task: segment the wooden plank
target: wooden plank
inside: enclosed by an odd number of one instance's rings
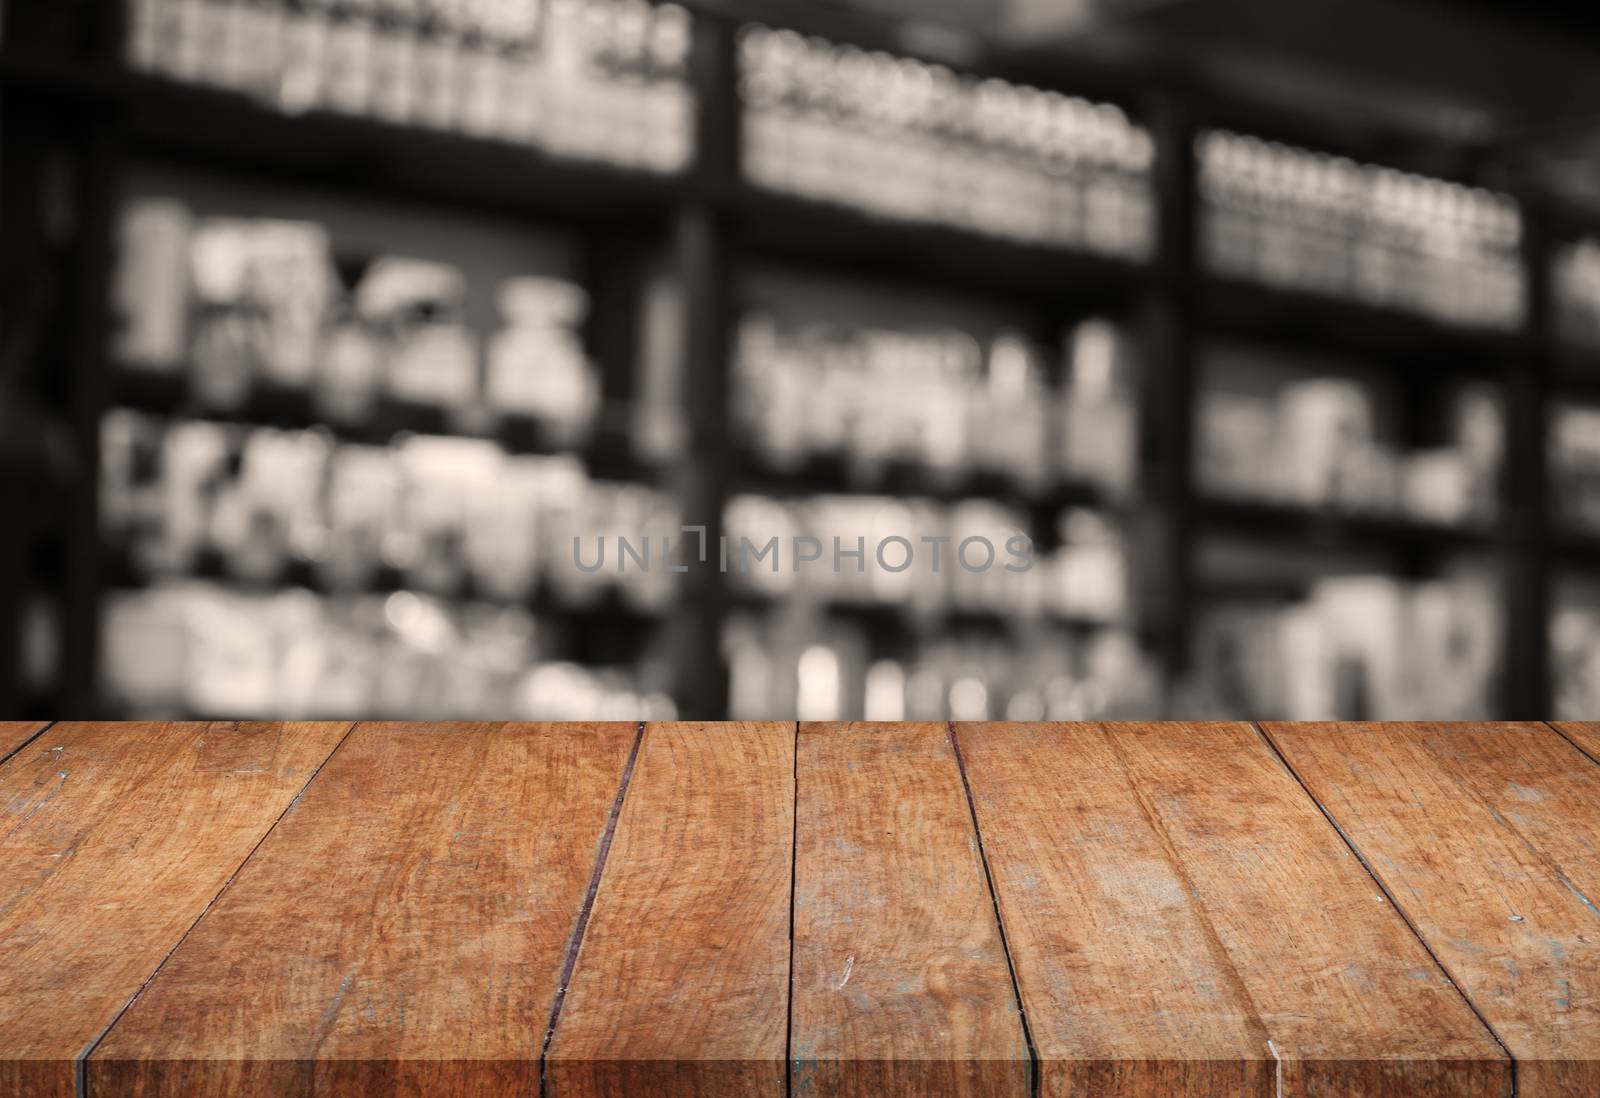
[[[781,724],[667,724],[649,725],[572,980],[554,1031],[546,1066],[546,1094],[552,1098],[597,1095],[783,1096],[789,967],[794,785],[794,725]]]
[[[798,741],[791,1054],[793,1094],[855,1096],[1027,1096],[1031,1082],[1028,1049],[966,796],[947,726],[940,724],[804,724]]]
[[[137,1098],[183,1094],[274,1095],[421,1094],[476,1098],[538,1094],[541,1052],[561,974],[637,733],[637,725],[363,725],[358,728],[225,894],[92,1056],[88,1071],[93,1094]]]
[[[1061,725],[958,725],[958,737],[1041,1071],[1041,1094],[1132,1098],[1406,1094],[1504,1098],[1511,1078],[1504,1054],[1298,784],[1251,727],[1243,724]]]
[[[1577,746],[1591,758],[1600,761],[1600,722],[1556,722],[1554,725],[1563,735]]]
[[[1444,966],[1517,1061],[1518,1094],[1526,1098],[1600,1094],[1600,891],[1600,767],[1551,730],[1537,725],[1414,724],[1405,726],[1270,725],[1267,732],[1395,898]]]
[[[1181,871],[1143,810],[1127,773],[1105,731],[1045,725],[957,725],[983,841],[1041,1069],[1042,1095],[1271,1095],[1274,1074],[1266,1030]]]
[[[32,737],[47,726],[50,722],[0,721],[0,762],[2,762],[19,749]]]
[[[0,767],[0,1094],[67,1098],[74,1093],[75,1062],[115,1019],[229,880],[343,738],[349,724],[67,724],[59,725]]]

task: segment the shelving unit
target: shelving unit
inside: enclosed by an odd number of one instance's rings
[[[1090,506],[1102,511],[1119,509],[1122,504],[1109,498],[1104,490],[1093,484],[1077,481],[1062,481],[1045,490],[1026,490],[1000,474],[968,473],[951,482],[936,478],[923,469],[907,462],[892,462],[881,473],[865,481],[852,476],[837,458],[815,454],[794,470],[773,469],[742,445],[734,449],[734,465],[745,472],[732,478],[731,492],[757,492],[782,499],[813,495],[866,493],[949,502],[978,498],[1016,502],[1028,508],[1053,511],[1072,506]]]
[[[1218,498],[1203,499],[1200,507],[1206,527],[1222,532],[1244,533],[1257,538],[1282,541],[1306,547],[1333,547],[1363,545],[1403,552],[1443,552],[1464,549],[1485,549],[1493,545],[1494,530],[1466,525],[1452,525],[1347,512],[1336,509]]]
[[[1211,277],[1201,292],[1202,326],[1207,334],[1286,346],[1309,347],[1389,364],[1435,379],[1489,379],[1501,377],[1506,363],[1520,361],[1528,351],[1525,333],[1463,328],[1402,312],[1333,297]]]
[[[154,373],[127,366],[111,366],[111,404],[135,411],[206,422],[296,430],[319,429],[341,443],[379,447],[406,433],[452,435],[494,441],[511,456],[548,456],[572,452],[570,447],[551,437],[549,430],[530,416],[504,416],[484,430],[467,434],[449,429],[443,409],[389,400],[382,401],[376,413],[360,425],[331,424],[315,413],[312,396],[306,389],[258,382],[247,400],[237,408],[220,410],[195,403],[182,376]],[[660,478],[663,471],[639,460],[628,443],[632,414],[625,404],[601,407],[590,439],[583,449],[589,470],[599,479],[652,483]]]
[[[1134,263],[1047,246],[1010,241],[948,227],[890,220],[843,207],[750,188],[737,191],[726,203],[731,239],[740,253],[753,258],[783,261],[814,269],[849,271],[854,278],[869,277],[898,285],[954,291],[978,298],[1025,304],[1042,313],[1057,313],[1063,300],[1074,301],[1074,312],[1127,302],[1141,284],[1141,267]]]
[[[369,196],[399,197],[592,229],[660,228],[685,192],[686,180],[559,159],[519,145],[322,111],[289,116],[240,94],[130,73],[119,75],[109,94],[113,111],[123,111],[130,147],[145,155],[178,163],[245,172],[255,178],[278,178],[300,185],[350,190]]]
[[[1554,348],[1553,357],[1555,366],[1552,384],[1558,395],[1591,399],[1600,397],[1600,352],[1563,346]]]
[[[114,566],[99,550],[95,477],[100,413],[114,403],[165,413],[183,406],[183,393],[112,363],[106,334],[113,207],[121,167],[134,158],[507,217],[575,232],[594,251],[646,243],[663,249],[683,294],[688,451],[672,469],[641,469],[630,455],[627,396],[611,392],[589,457],[597,474],[660,481],[678,490],[687,520],[718,536],[727,499],[744,490],[780,496],[870,490],[951,500],[974,495],[1016,501],[1044,514],[1066,505],[1107,503],[1093,487],[1068,483],[1030,496],[984,476],[943,487],[903,468],[868,486],[852,483],[835,462],[813,462],[791,474],[764,469],[735,443],[728,419],[730,347],[738,315],[737,274],[747,264],[773,261],[906,287],[933,288],[1024,307],[1047,333],[1091,309],[1135,317],[1143,347],[1141,490],[1129,512],[1150,597],[1134,632],[1155,648],[1170,685],[1186,670],[1196,603],[1195,542],[1207,533],[1238,533],[1312,546],[1376,546],[1402,554],[1484,549],[1497,554],[1507,586],[1505,717],[1548,717],[1548,575],[1556,561],[1588,563],[1600,556],[1591,538],[1555,535],[1547,518],[1544,426],[1550,391],[1600,393],[1600,356],[1558,350],[1550,330],[1547,261],[1536,196],[1524,196],[1528,285],[1524,327],[1511,333],[1468,330],[1384,308],[1213,277],[1197,262],[1196,132],[1219,124],[1326,148],[1294,121],[1152,73],[1054,71],[1042,57],[989,45],[977,72],[1106,97],[1129,109],[1153,134],[1158,232],[1154,258],[1138,263],[885,218],[748,185],[739,172],[741,129],[736,74],[736,28],[751,18],[873,48],[895,43],[881,22],[790,3],[737,5],[698,0],[690,74],[698,102],[696,159],[683,174],[657,175],[566,161],[526,147],[322,112],[288,116],[241,95],[130,73],[120,63],[117,5],[108,3],[88,54],[47,56],[10,43],[0,58],[0,103],[7,113],[6,161],[60,145],[74,169],[72,242],[59,256],[71,288],[63,308],[72,319],[53,389],[76,456],[54,574],[62,609],[61,675],[51,712],[89,717],[95,695],[97,598]],[[1466,529],[1208,498],[1193,483],[1198,347],[1216,336],[1334,350],[1408,370],[1411,386],[1480,378],[1506,385],[1509,431],[1502,520],[1492,529]],[[721,717],[728,701],[726,674],[715,658],[729,611],[743,601],[713,569],[691,569],[672,620],[680,711],[695,717]],[[307,426],[303,395],[262,393],[238,421]],[[1415,157],[1432,172],[1445,165],[1470,182],[1470,157],[1432,148]],[[1374,134],[1369,148],[1334,150],[1395,164],[1408,150]],[[13,270],[32,264],[27,241],[8,229],[0,261]],[[547,452],[535,433],[497,435],[515,453]],[[5,650],[0,646],[0,702],[19,698]],[[29,177],[13,166],[6,185],[27,197]],[[378,431],[428,427],[401,415]],[[630,354],[613,337],[599,358]]]

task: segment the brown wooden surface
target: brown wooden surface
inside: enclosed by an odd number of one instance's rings
[[[61,723],[0,766],[0,1095],[51,1098],[74,1095],[75,1060],[102,1034],[191,927],[346,734],[346,724],[91,725]]]
[[[1600,722],[1557,722],[1553,725],[1567,738],[1593,759],[1600,763]]]
[[[1600,767],[1550,729],[1531,725],[1443,725],[1375,726],[1268,725],[1266,730],[1307,785],[1332,815],[1517,1062],[1518,1095],[1525,1097],[1600,1095],[1600,881]]]
[[[879,1096],[886,1094],[1025,1097],[1029,1092],[1030,1068],[1026,1041],[949,729],[942,724],[801,725],[798,742],[791,1051],[793,1095]]]
[[[553,1035],[546,1067],[546,1093],[554,1098],[595,1095],[783,1096],[789,971],[795,744],[793,724],[653,724],[648,726],[570,986]]]
[[[0,721],[0,762],[4,760],[24,745],[33,736],[47,726],[49,722]]]
[[[959,739],[1041,1068],[1042,1094],[1152,1098],[1170,1095],[1475,1095],[1503,1098],[1511,1075],[1501,1050],[1291,775],[1249,725],[960,725]]]
[[[538,1095],[540,1055],[558,984],[638,727],[632,724],[586,725],[360,725],[89,1062],[90,1086],[95,1095],[139,1096],[203,1094],[236,1096],[406,1094],[476,1097]]]
[[[789,724],[612,726],[60,725],[0,763],[0,1098],[410,1094],[455,1098],[614,1095],[1028,1094],[1077,1098],[1440,1098],[1512,1094],[1533,1098],[1600,1097],[1600,762],[1589,756],[1600,726],[969,725],[807,726]]]
[[[1140,806],[1130,778],[1105,734],[1036,725],[959,725],[958,735],[1000,908],[1041,1068],[1042,1095],[1271,1094],[1275,1076],[1266,1032],[1174,859]]]

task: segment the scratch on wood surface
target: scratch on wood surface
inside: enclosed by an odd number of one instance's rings
[[[847,958],[842,978],[836,986],[836,990],[842,990],[849,981],[852,973],[855,959],[852,953]]]
[[[1283,1098],[1284,1091],[1283,1084],[1283,1064],[1281,1056],[1273,1040],[1268,1039],[1267,1046],[1275,1061],[1274,1073],[1276,1098]]]
[[[1541,803],[1547,799],[1544,792],[1536,787],[1526,786],[1514,781],[1508,781],[1507,786],[1508,790],[1521,801],[1533,803]]]
[[[327,1004],[318,1021],[312,1045],[313,1055],[307,1059],[314,1060],[330,1033],[342,1010],[345,1001],[356,979],[359,965],[350,967]]]
[[[6,811],[19,813],[4,833],[0,833],[0,838],[5,838],[17,832],[62,792],[70,775],[67,770],[59,770],[56,775],[56,783],[33,803],[25,808],[18,807],[26,803],[26,798],[19,795],[6,807]],[[40,781],[35,783],[36,788],[45,784]]]
[[[1510,832],[1528,849],[1541,857],[1553,877],[1571,893],[1583,907],[1596,917],[1600,917],[1600,909],[1568,876],[1563,869],[1546,856],[1517,829],[1507,820],[1505,816],[1492,806],[1486,806],[1491,817]],[[1522,922],[1522,916],[1514,914],[1510,917],[1512,921]]]

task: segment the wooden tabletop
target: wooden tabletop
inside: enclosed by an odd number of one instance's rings
[[[904,724],[57,724],[0,724],[0,1097],[273,1096],[947,1095],[1085,1098],[1600,1096],[1600,725]]]

